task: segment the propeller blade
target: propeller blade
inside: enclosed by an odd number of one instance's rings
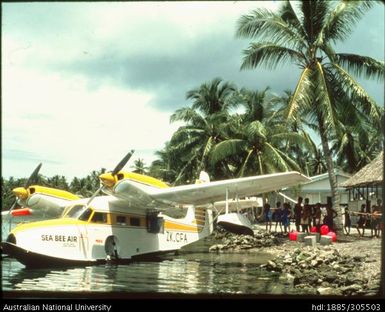
[[[115,175],[124,167],[131,157],[133,155],[134,151],[135,150],[131,150],[118,164],[112,172],[111,174],[114,176]]]
[[[27,188],[34,182],[37,180],[38,174],[39,171],[42,165],[42,163],[40,163],[32,173],[31,175],[26,182],[26,183],[24,187]]]
[[[111,173],[112,176],[116,175],[126,164],[134,153],[134,150],[131,150],[117,165],[115,168]],[[87,208],[93,200],[99,193],[102,189],[103,187],[103,183],[93,194],[90,198],[86,205]]]
[[[87,208],[93,200],[99,193],[103,187],[104,186],[100,186],[92,195],[86,205]]]

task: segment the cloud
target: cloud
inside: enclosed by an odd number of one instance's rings
[[[3,143],[7,150],[17,151],[17,153],[7,152],[4,156],[3,175],[14,175],[9,168],[15,168],[10,163],[19,160],[23,151],[25,158],[34,160],[38,158],[52,160],[51,164],[63,163],[63,167],[55,168],[55,172],[60,172],[64,175],[72,176],[81,171],[85,175],[94,169],[103,167],[112,168],[131,148],[145,152],[144,156],[137,152],[134,156],[148,159],[148,150],[161,149],[164,143],[176,129],[177,125],[169,125],[169,114],[156,111],[148,105],[151,98],[150,94],[115,88],[110,86],[102,87],[91,92],[87,88],[87,83],[81,76],[70,80],[64,79],[55,74],[43,76],[32,71],[18,70],[14,78],[8,76],[4,83],[4,88],[9,91],[3,94],[3,102],[13,102],[14,106],[6,106],[3,112]]]
[[[2,38],[2,102],[3,176],[26,176],[37,165],[32,163],[44,159],[43,174],[52,175],[57,173],[69,176],[83,176],[96,169],[103,167],[110,169],[132,148],[136,149],[133,159],[144,158],[149,166],[154,150],[161,149],[178,125],[169,123],[170,114],[178,108],[191,104],[185,99],[185,93],[216,77],[233,82],[240,87],[262,90],[269,86],[273,92],[280,93],[287,88],[294,89],[301,71],[294,65],[288,65],[271,71],[262,69],[240,71],[243,50],[248,47],[249,41],[235,38],[236,22],[241,15],[250,13],[256,6],[265,6],[275,10],[280,1],[260,2],[213,2],[93,2],[3,3]],[[347,41],[335,47],[338,52],[353,52],[382,59],[384,52],[384,11],[373,8],[357,26]],[[363,81],[363,85],[379,103],[383,104],[383,84]]]

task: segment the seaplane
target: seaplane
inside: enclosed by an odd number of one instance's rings
[[[213,225],[217,218],[231,230],[240,232],[251,226],[238,216],[239,212],[229,212],[229,199],[252,196],[309,181],[307,177],[295,171],[217,181],[209,181],[207,174],[195,184],[171,186],[160,180],[146,175],[121,171],[135,151],[130,151],[117,165],[113,170],[99,175],[100,186],[90,198],[80,198],[74,194],[61,190],[34,185],[13,189],[19,205],[26,205],[35,211],[39,209],[53,213],[61,213],[59,217],[17,225],[9,234],[6,240],[1,243],[3,253],[16,259],[27,267],[44,267],[90,265],[105,263],[122,263],[167,252],[172,252],[206,237],[212,233]],[[187,210],[183,218],[171,218],[166,212],[176,207]],[[225,217],[212,216],[216,211],[214,203],[225,200]]]

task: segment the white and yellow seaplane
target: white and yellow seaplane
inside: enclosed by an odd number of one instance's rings
[[[14,190],[19,202],[36,210],[40,208],[57,212],[61,209],[61,216],[58,218],[18,225],[9,234],[6,241],[2,243],[3,252],[16,259],[28,267],[43,267],[65,265],[84,265],[104,263],[110,261],[118,262],[131,261],[137,258],[177,250],[184,246],[197,241],[209,235],[213,230],[213,203],[225,199],[255,195],[308,181],[308,178],[297,172],[288,172],[210,182],[206,180],[196,184],[171,187],[159,180],[148,176],[121,170],[128,161],[134,151],[130,151],[112,172],[99,175],[101,185],[91,198],[81,199],[70,193],[55,189],[32,185],[25,188]],[[182,206],[187,210],[185,217],[177,219],[166,215],[168,209]],[[98,195],[101,190],[107,195]],[[233,214],[226,209],[228,215]]]

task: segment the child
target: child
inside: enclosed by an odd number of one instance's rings
[[[347,205],[344,212],[344,228],[346,235],[350,235],[351,220],[350,215],[349,209]]]
[[[291,212],[291,208],[289,203],[285,203],[283,204],[282,219],[282,224],[284,228],[284,233],[290,232],[290,222]]]
[[[362,204],[360,213],[359,214],[359,218],[357,222],[357,229],[359,236],[363,237],[364,236],[365,226],[367,219],[365,211],[366,205],[364,204]],[[361,236],[360,227],[362,230],[362,234]]]
[[[280,230],[281,233],[282,231],[282,212],[281,203],[278,201],[276,204],[276,209],[273,214],[273,218],[276,223],[275,224],[275,232],[277,232],[277,227],[279,224]]]

